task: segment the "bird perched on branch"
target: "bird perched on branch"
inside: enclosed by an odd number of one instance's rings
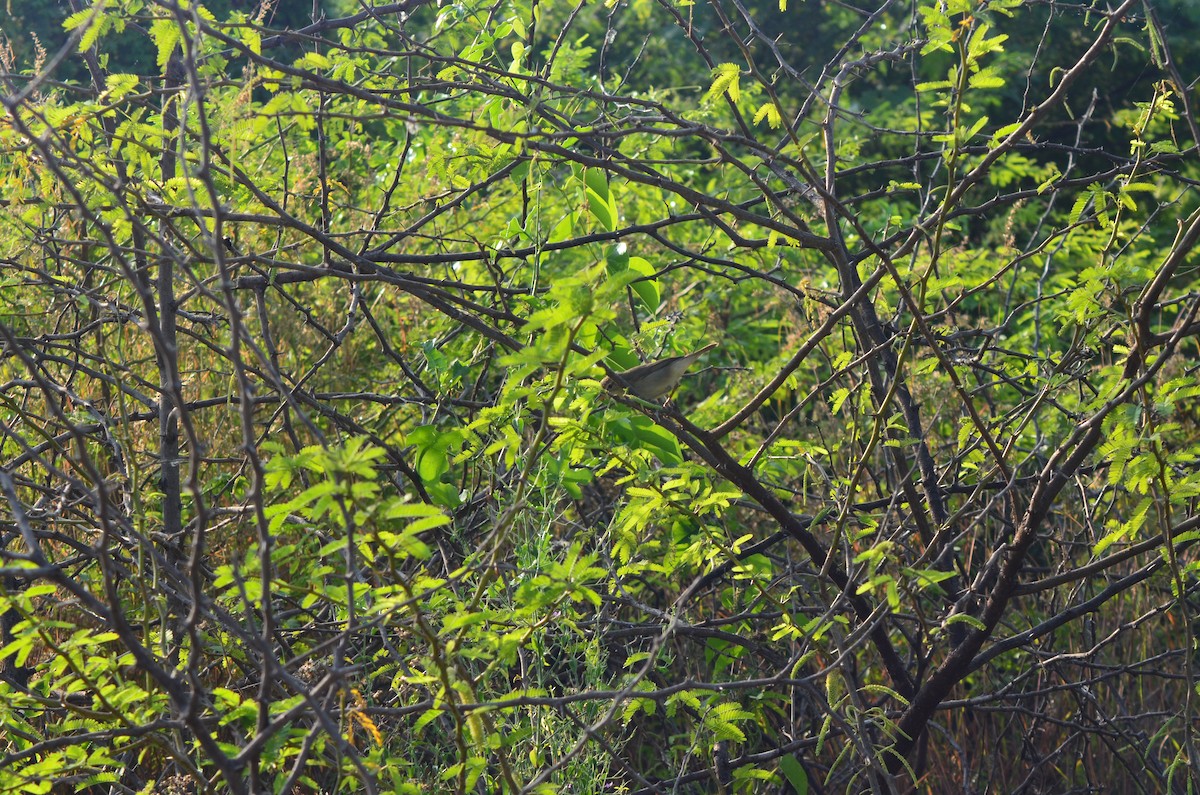
[[[690,354],[662,359],[642,364],[625,371],[609,375],[602,380],[601,385],[606,391],[618,391],[626,389],[644,400],[656,400],[672,391],[677,385],[688,368],[702,355],[719,344],[713,342]]]

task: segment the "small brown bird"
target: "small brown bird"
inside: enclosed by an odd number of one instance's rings
[[[619,391],[624,388],[645,400],[656,400],[672,391],[677,385],[688,368],[702,355],[719,344],[713,342],[688,355],[667,358],[645,363],[603,379],[600,385],[607,391]]]

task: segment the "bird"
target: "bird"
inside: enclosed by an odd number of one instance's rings
[[[640,398],[653,401],[671,392],[677,385],[686,371],[701,355],[718,346],[714,341],[687,355],[671,357],[641,364],[625,371],[611,374],[602,380],[601,387],[610,392],[627,389]]]

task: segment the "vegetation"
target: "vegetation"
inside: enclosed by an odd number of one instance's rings
[[[1193,792],[1200,783],[1196,641],[1200,480],[1200,313],[1196,6],[1185,0],[966,0],[493,2],[263,5],[152,0],[76,3],[47,25],[52,4],[11,2],[0,54],[0,588],[0,792],[233,793]],[[665,404],[600,386],[604,376],[714,342]]]

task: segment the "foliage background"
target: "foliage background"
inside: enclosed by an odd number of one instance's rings
[[[1196,784],[1197,331],[1197,9],[1191,2],[724,2],[269,4],[118,0],[91,5],[10,1],[0,15],[0,367],[0,605],[3,609],[0,790],[7,792],[1189,792]],[[699,348],[717,341],[664,407],[600,389],[604,372]]]

